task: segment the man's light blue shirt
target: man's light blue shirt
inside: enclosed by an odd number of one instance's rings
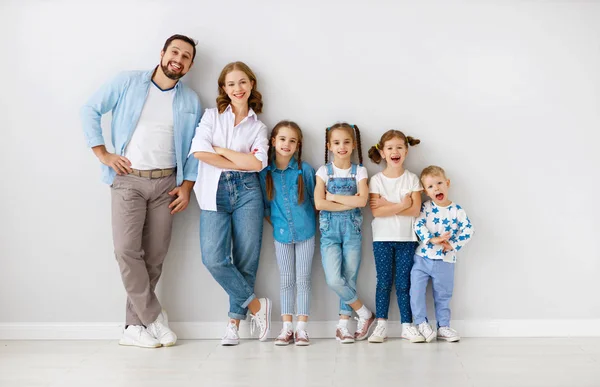
[[[101,121],[102,114],[112,111],[111,131],[112,143],[117,154],[122,156],[136,127],[149,92],[155,69],[148,71],[131,71],[121,73],[110,82],[102,86],[88,101],[81,109],[81,114],[86,141],[89,148],[106,144],[102,134]],[[202,114],[201,105],[197,94],[190,88],[181,82],[177,82],[175,86],[175,94],[173,100],[173,123],[177,173],[176,178],[178,187],[184,180],[195,181],[197,177],[198,160],[189,154],[191,143]],[[102,165],[102,181],[111,185],[117,172],[106,165]]]

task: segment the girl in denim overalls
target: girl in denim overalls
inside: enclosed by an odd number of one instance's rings
[[[366,206],[368,199],[367,171],[363,166],[359,127],[345,123],[339,123],[327,128],[326,135],[325,165],[316,172],[315,205],[320,212],[321,254],[327,285],[340,296],[340,318],[336,331],[336,339],[342,343],[352,343],[356,340],[365,340],[374,321],[373,313],[359,300],[356,291],[356,281],[361,258],[361,236],[362,217],[360,208]],[[348,329],[348,322],[353,310],[359,315],[356,333],[352,336]],[[355,148],[358,152],[359,166],[351,162],[351,157]],[[333,152],[333,163],[327,163],[329,151]]]

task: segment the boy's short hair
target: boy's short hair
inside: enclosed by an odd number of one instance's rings
[[[422,181],[424,177],[429,176],[441,176],[445,178],[446,179],[447,178],[444,169],[438,166],[432,165],[429,166],[423,169],[420,175],[420,180]]]

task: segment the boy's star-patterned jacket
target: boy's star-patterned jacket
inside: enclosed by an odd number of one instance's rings
[[[451,263],[456,263],[456,254],[472,237],[474,229],[470,221],[462,207],[454,203],[446,207],[442,207],[435,204],[431,199],[422,204],[420,216],[415,220],[414,229],[420,241],[416,254],[430,259],[442,260]],[[438,244],[434,244],[429,241],[432,238],[440,236],[449,231],[451,235],[449,242],[453,249],[444,253],[442,245]]]

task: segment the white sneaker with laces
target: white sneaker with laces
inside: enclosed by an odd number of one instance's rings
[[[298,329],[295,333],[295,345],[298,346],[306,346],[310,345],[310,341],[309,338],[307,331],[302,329]]]
[[[160,342],[150,334],[147,331],[143,326],[139,325],[129,325],[124,331],[122,337],[119,342],[119,345],[126,346],[134,346],[144,348],[157,348],[161,346]]]
[[[226,332],[221,341],[221,345],[224,346],[231,346],[238,345],[239,343],[239,338],[238,329],[235,323],[229,322],[226,328]]]
[[[336,328],[336,340],[343,344],[347,344],[356,342],[355,341],[354,336],[350,333],[347,327],[343,327],[338,325]]]
[[[434,339],[436,335],[435,333],[429,324],[425,321],[420,324],[419,324],[417,328],[419,333],[424,337],[426,342],[430,342]]]
[[[412,325],[403,328],[401,336],[401,338],[408,340],[412,343],[420,343],[425,342],[425,337]]]
[[[266,341],[270,332],[271,322],[271,303],[270,299],[266,298],[260,298],[259,300],[261,307],[259,311],[254,315],[253,313],[251,316],[251,336],[254,332],[255,326],[259,331],[259,341]]]
[[[275,340],[275,345],[278,346],[286,346],[294,343],[294,335],[292,331],[288,330],[284,327],[281,331],[280,333]]]
[[[384,323],[377,323],[377,324],[373,332],[368,339],[369,344],[370,343],[382,343],[387,340],[388,336],[387,335],[387,329]]]
[[[445,340],[449,342],[456,342],[460,340],[460,336],[458,335],[457,331],[452,328],[448,327],[439,327],[437,333],[437,339],[440,340]]]
[[[158,340],[161,345],[167,347],[175,345],[177,337],[173,331],[168,327],[167,322],[166,312],[163,310],[158,316],[156,320],[148,325],[147,328],[148,333],[149,333]]]

